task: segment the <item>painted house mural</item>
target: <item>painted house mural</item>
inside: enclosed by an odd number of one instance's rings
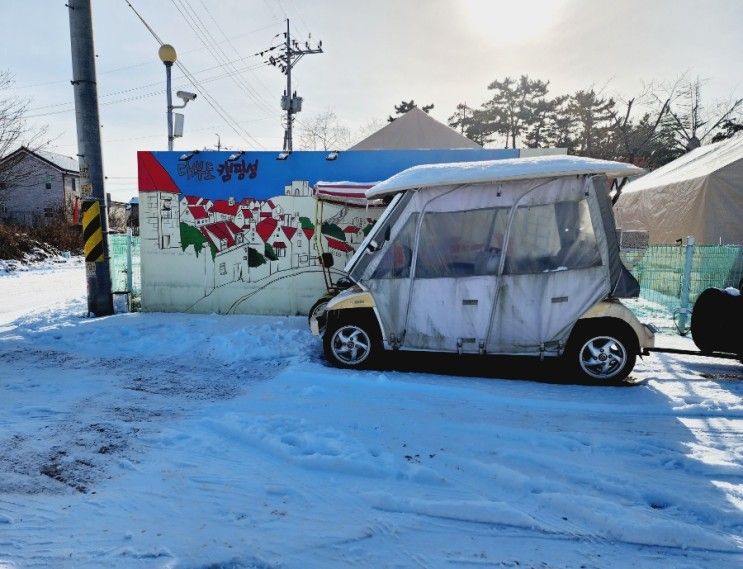
[[[410,166],[423,163],[509,158],[518,155],[518,151],[482,149],[454,150],[388,151],[348,151],[329,161],[325,152],[297,152],[280,161],[276,152],[235,153],[225,152],[139,152],[140,226],[142,241],[142,301],[144,310],[234,313],[303,314],[326,291],[318,257],[324,251],[334,256],[334,278],[338,276],[384,208],[382,203],[370,204],[362,197],[365,188]]]

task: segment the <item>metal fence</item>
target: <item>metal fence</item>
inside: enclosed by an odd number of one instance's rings
[[[729,245],[695,245],[692,238],[687,244],[675,246],[658,245],[640,249],[622,249],[621,256],[626,266],[640,282],[641,294],[639,300],[627,303],[642,318],[655,324],[665,331],[675,330],[682,334],[688,331],[691,309],[700,293],[711,287],[738,287],[743,276],[743,246]]]
[[[108,234],[109,245],[110,265],[112,284],[112,291],[117,292],[130,292],[132,299],[132,304],[135,306],[141,290],[140,237],[124,234]]]
[[[743,246],[727,245],[718,246],[696,245],[691,242],[684,245],[658,245],[639,248],[622,248],[621,255],[624,263],[639,281],[641,288],[640,299],[625,301],[643,321],[651,322],[664,331],[677,331],[684,332],[688,329],[690,311],[700,293],[710,287],[738,287],[743,276]],[[109,250],[113,292],[131,292],[133,308],[137,307],[141,289],[140,254],[140,238],[136,236],[111,234],[109,238]]]

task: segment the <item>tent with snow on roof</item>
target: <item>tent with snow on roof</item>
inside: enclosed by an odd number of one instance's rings
[[[698,148],[654,171],[626,185],[615,207],[617,225],[624,230],[648,230],[651,244],[673,244],[677,239],[692,235],[699,244],[743,244],[743,136],[739,135],[731,139]]]

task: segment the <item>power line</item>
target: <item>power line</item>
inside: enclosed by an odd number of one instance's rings
[[[74,102],[62,103],[29,109],[30,112],[47,108],[53,108],[67,105],[69,108],[41,113],[27,115],[26,118],[36,118],[67,113],[75,111]],[[120,99],[104,101],[100,103],[100,106],[105,106],[138,100],[160,95],[166,92],[164,88],[159,90]],[[119,94],[123,94],[155,85],[162,84],[162,81],[117,92],[113,92],[102,95],[102,98],[113,96]],[[206,78],[201,80],[202,83],[207,83],[226,78],[228,74],[222,74]],[[181,83],[178,87],[189,87],[191,83]],[[257,66],[253,66],[247,69],[257,68],[262,66],[262,64]]]
[[[162,133],[153,134],[131,137],[127,137],[115,139],[110,139],[102,140],[103,144],[133,141],[160,138],[162,137]],[[246,124],[264,121],[275,118],[270,116],[264,116],[264,117],[242,121],[238,124]],[[189,129],[189,132],[198,132],[215,129],[220,127],[220,124],[214,124],[196,129]],[[76,144],[51,144],[49,148],[57,148],[76,147]]]
[[[225,41],[236,55],[240,55],[238,48],[233,43],[219,23],[213,16],[210,10],[206,6],[202,0],[200,2],[207,14],[221,34],[225,39]],[[269,91],[268,87],[261,81],[257,74],[253,74],[252,77],[254,77],[258,84],[268,93]],[[256,89],[256,94],[264,100],[264,99]],[[218,45],[225,42],[218,42],[217,45]],[[271,108],[273,108],[270,104]]]
[[[110,92],[100,95],[100,98],[105,98],[113,96],[120,95],[156,86],[160,86],[164,85],[165,81],[158,81],[129,88]],[[35,107],[28,109],[29,112],[39,111],[40,110],[64,106],[73,106],[75,101],[69,101],[65,102]],[[219,79],[226,78],[228,74],[223,74],[202,79],[203,83],[211,82]],[[219,68],[221,66],[214,66],[195,72],[196,75]],[[264,63],[242,68],[246,70],[256,69],[264,66]],[[161,94],[165,91],[163,90],[152,94]],[[181,77],[177,79],[185,79],[185,77]]]
[[[246,131],[240,127],[238,123],[227,112],[210,94],[191,73],[181,61],[176,61],[176,64],[181,71],[191,82],[194,88],[199,92],[209,105],[236,134],[250,145],[249,139],[253,139],[260,148],[264,147]],[[129,0],[123,0],[130,7],[147,29],[160,45],[165,44],[134,7]]]
[[[219,46],[216,40],[188,0],[179,0],[181,7],[176,3],[176,0],[171,1],[188,25],[216,62],[225,68],[226,71],[232,71],[231,78],[238,88],[245,91],[249,98],[257,105],[270,112],[272,111],[271,106],[240,76],[240,72],[230,64],[228,55]]]
[[[158,63],[151,58],[137,63],[118,67],[101,71],[97,73],[99,75],[110,74]],[[280,18],[275,18],[269,24],[255,28],[249,31],[229,37],[219,42],[221,44],[229,42],[232,40],[247,36],[252,35],[256,32],[274,27],[276,23],[283,20]],[[59,79],[57,80],[47,81],[24,85],[14,85],[14,89],[18,90],[23,89],[27,89],[57,84],[69,84],[69,79]],[[203,51],[202,47],[196,48],[184,51],[183,54],[188,54]]]

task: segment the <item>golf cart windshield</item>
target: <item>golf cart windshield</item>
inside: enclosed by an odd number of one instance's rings
[[[386,240],[389,240],[390,230],[413,195],[413,190],[396,194],[372,229],[359,246],[357,250],[344,269],[352,280],[358,282],[369,263],[384,246]]]

